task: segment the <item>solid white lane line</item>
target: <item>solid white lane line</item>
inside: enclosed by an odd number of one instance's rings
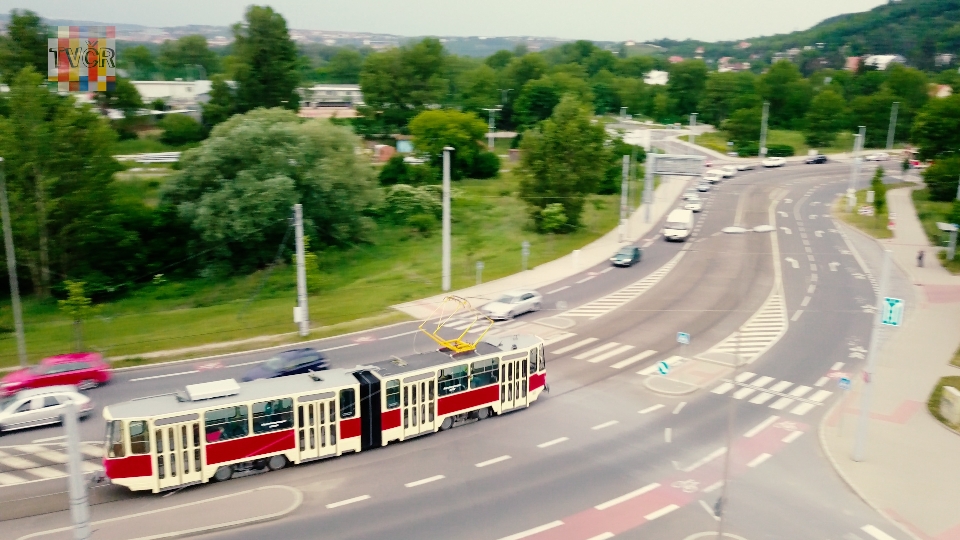
[[[718,481],[708,486],[702,490],[701,491],[705,493],[709,493],[718,489],[723,486],[723,481]]]
[[[611,365],[611,368],[616,369],[621,369],[628,366],[640,361],[657,353],[653,350],[648,350],[643,352],[621,361]]]
[[[670,443],[672,440],[672,429],[670,428],[665,428],[664,435],[665,442]]]
[[[416,481],[405,484],[405,487],[409,488],[419,486],[446,478],[444,475],[436,475],[431,477],[430,477]]]
[[[324,349],[319,350],[319,352],[326,352],[356,346],[359,344],[357,343],[350,343],[352,344],[347,344],[335,347],[332,347]]]
[[[331,509],[347,505],[369,499],[372,497],[369,495],[363,495],[356,497],[352,498],[333,503],[327,504],[326,507],[327,509]]]
[[[498,540],[519,540],[554,528],[563,525],[562,521],[557,520],[553,522],[549,523],[518,533],[504,537]]]
[[[612,420],[607,422],[591,427],[593,428],[590,429],[594,430],[598,430],[606,428],[614,425],[620,422],[616,420]]]
[[[598,510],[604,510],[611,507],[639,496],[660,487],[660,484],[656,483],[652,483],[644,487],[615,498],[595,506],[594,508]]]
[[[646,414],[653,411],[663,408],[665,406],[662,404],[657,404],[655,405],[654,405],[638,411],[639,414]]]
[[[623,345],[623,346],[608,352],[592,358],[587,361],[590,363],[598,363],[613,357],[624,353],[635,347],[631,345]]]
[[[565,353],[594,342],[599,340],[596,338],[588,338],[583,340],[559,349],[555,351],[551,351],[551,354],[558,355]]]
[[[820,387],[824,386],[828,381],[829,383],[829,378],[825,376],[818,379],[814,386],[816,387]]]
[[[644,516],[645,520],[651,521],[663,516],[679,508],[679,506],[675,504],[670,504],[658,510]]]
[[[726,447],[721,447],[687,467],[680,470],[686,472],[690,472],[726,453]]]
[[[883,531],[872,525],[866,525],[862,527],[861,526],[861,530],[866,533],[873,537],[877,540],[895,540],[893,537],[883,532]]]
[[[190,371],[179,372],[161,375],[150,376],[131,379],[130,378],[130,382],[134,382],[164,378],[197,373],[200,371],[196,370],[188,370]]]
[[[571,286],[568,285],[567,286],[563,286],[552,290],[547,292],[546,294],[553,294],[567,289]]]
[[[379,338],[379,340],[384,340],[410,335],[419,332],[419,330],[412,330],[414,331],[405,332]]]
[[[589,540],[607,540],[614,537],[615,535],[610,532],[606,532],[599,535],[594,536],[588,539]]]
[[[594,348],[588,351],[583,352],[573,357],[577,360],[582,360],[587,358],[601,353],[615,347],[618,347],[620,344],[616,342],[609,342]]]
[[[798,310],[797,310],[791,318],[792,323],[793,322],[797,321],[800,317],[802,315],[803,311],[802,309]]]
[[[744,434],[744,437],[751,438],[778,420],[780,416],[773,415],[768,418]]]
[[[767,453],[762,453],[748,463],[747,466],[751,468],[755,467],[761,464],[771,457],[771,454]]]
[[[481,468],[511,459],[511,455],[505,455],[475,464],[475,467]]]
[[[686,404],[686,402],[680,402],[675,408],[673,411],[673,414],[677,414],[683,409]]]
[[[545,448],[568,441],[568,437],[561,437],[556,439],[542,443],[537,445],[538,448]]]
[[[593,279],[597,276],[594,275],[593,276],[589,276],[576,282],[576,284],[580,284]]]
[[[38,439],[31,441],[31,442],[35,444],[40,443],[44,443],[58,440],[67,438],[65,434],[60,436],[50,437],[46,438]]]
[[[831,370],[833,371],[837,371],[841,369],[844,365],[844,362],[837,362],[832,366]]]
[[[800,305],[803,307],[806,307],[809,303],[811,299],[811,297],[809,296],[805,296],[802,301]]]
[[[803,433],[802,431],[794,431],[786,435],[782,440],[782,442],[786,443],[790,443],[800,437]]]

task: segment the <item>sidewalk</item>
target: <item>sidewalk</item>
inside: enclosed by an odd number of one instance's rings
[[[852,456],[863,383],[861,373],[851,373],[855,386],[824,418],[820,427],[821,444],[842,477],[864,500],[915,538],[926,540],[960,540],[960,437],[935,420],[926,409],[926,400],[939,377],[960,374],[959,370],[948,364],[960,341],[960,277],[951,276],[940,264],[921,227],[910,197],[911,188],[888,191],[887,199],[890,211],[898,215],[893,239],[877,241],[881,248],[892,251],[892,275],[900,271],[902,287],[912,288],[913,306],[908,306],[903,328],[889,330],[878,352],[871,410],[863,462],[854,462]],[[924,269],[915,266],[918,249],[926,250]],[[863,246],[872,247],[864,234],[856,239]],[[879,279],[880,268],[870,267],[871,272]]]
[[[619,229],[617,228],[579,250],[526,271],[468,288],[392,306],[416,319],[425,319],[430,317],[446,296],[455,295],[466,299],[476,306],[487,302],[507,291],[524,288],[538,289],[549,285],[609,259],[623,243],[619,241]],[[678,199],[690,181],[688,177],[664,177],[654,194],[650,223],[644,222],[645,210],[642,205],[628,219],[626,237],[628,242],[634,243],[648,233],[668,211],[674,209]]]

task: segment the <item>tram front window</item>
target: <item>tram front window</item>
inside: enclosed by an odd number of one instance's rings
[[[106,423],[106,432],[107,454],[109,458],[120,458],[125,457],[123,438],[123,423],[119,420],[115,420]]]

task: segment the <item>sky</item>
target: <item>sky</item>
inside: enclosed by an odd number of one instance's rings
[[[803,30],[825,19],[839,14],[869,10],[887,0],[481,0],[272,0],[268,3],[286,18],[290,28],[381,33],[405,36],[435,35],[442,36],[532,36],[603,41],[650,40],[662,38],[714,41],[747,38]],[[47,18],[135,24],[157,27],[189,25],[228,25],[240,20],[249,0],[0,0],[0,12],[6,13],[15,8],[28,8]]]

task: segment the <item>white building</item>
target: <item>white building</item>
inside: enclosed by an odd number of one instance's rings
[[[353,84],[318,84],[308,88],[301,88],[301,107],[355,106],[364,104],[363,100],[363,96],[359,85]]]
[[[142,100],[146,105],[158,99],[162,99],[168,106],[176,108],[180,106],[194,106],[200,103],[204,103],[209,100],[209,96],[213,83],[209,80],[184,81],[179,79],[172,81],[131,81],[140,94]]]
[[[883,71],[887,69],[891,63],[895,63],[906,64],[906,58],[900,55],[869,55],[864,61],[867,66],[875,66],[878,70]]]
[[[667,71],[654,70],[650,70],[644,77],[644,82],[649,85],[666,85],[669,79],[669,75]]]

